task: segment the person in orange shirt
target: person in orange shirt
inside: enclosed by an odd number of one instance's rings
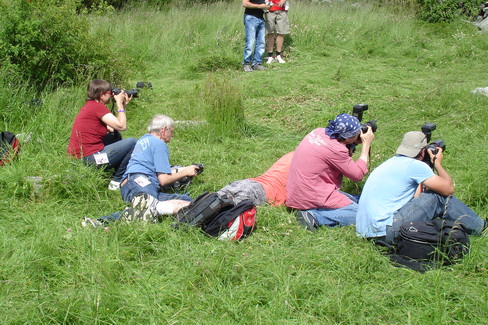
[[[294,154],[294,152],[289,152],[276,161],[267,171],[258,177],[235,181],[229,184],[216,192],[220,195],[226,195],[232,198],[235,204],[237,204],[244,200],[251,200],[257,206],[264,204],[266,202],[273,206],[277,206],[284,205],[286,198],[286,183],[289,167]]]

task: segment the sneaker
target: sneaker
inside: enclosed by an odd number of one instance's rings
[[[97,228],[102,226],[102,223],[96,219],[93,219],[85,217],[81,222],[81,226],[87,228],[85,227],[90,227]]]
[[[280,56],[282,55],[277,55],[279,56],[276,56],[275,60],[280,63],[286,63],[286,61],[284,61],[282,57]]]
[[[258,63],[260,64],[257,64],[253,66],[252,67],[253,70],[265,70],[268,68],[265,68],[262,64]]]
[[[128,221],[140,220],[150,222],[158,222],[156,206],[159,200],[146,193],[137,193],[133,198],[131,202],[131,206],[127,209],[123,211],[121,218]]]
[[[304,226],[310,231],[315,231],[319,226],[317,221],[314,216],[310,213],[304,210],[299,210],[296,215],[296,217],[300,224]]]
[[[109,184],[108,189],[112,191],[115,191],[120,189],[120,182],[115,181],[111,180]]]
[[[244,64],[243,67],[244,72],[253,72],[253,70],[250,64]]]
[[[275,59],[271,56],[269,57],[268,58],[266,63],[268,64],[272,64],[270,63],[274,62]]]
[[[487,218],[484,223],[484,228],[481,233],[480,235],[483,236],[488,236],[488,218]]]

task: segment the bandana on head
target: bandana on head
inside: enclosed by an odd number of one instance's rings
[[[345,113],[339,115],[333,120],[329,120],[329,125],[326,129],[325,132],[330,138],[334,139],[341,138],[345,139],[350,138],[356,135],[360,130],[361,126],[359,120],[355,117]]]

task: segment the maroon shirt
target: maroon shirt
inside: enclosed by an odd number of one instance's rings
[[[87,101],[85,105],[80,110],[74,121],[69,142],[68,149],[69,154],[78,158],[89,156],[104,149],[103,138],[107,133],[107,125],[100,120],[103,116],[110,113],[109,109],[104,104],[93,101]]]

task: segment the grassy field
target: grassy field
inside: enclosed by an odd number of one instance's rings
[[[488,237],[472,238],[471,253],[459,264],[422,274],[391,266],[372,244],[356,237],[354,227],[321,229],[313,234],[301,228],[290,210],[265,206],[259,207],[257,228],[253,235],[240,243],[213,240],[194,230],[173,230],[168,219],[159,224],[113,224],[107,229],[84,229],[78,224],[84,216],[99,217],[125,207],[119,193],[107,191],[109,176],[70,159],[65,152],[73,119],[84,102],[86,85],[41,93],[42,106],[31,105],[32,90],[3,83],[1,115],[6,124],[1,128],[17,133],[32,132],[32,140],[23,147],[17,162],[1,168],[0,269],[0,324],[415,324],[488,324]],[[426,121],[438,124],[432,139],[442,138],[447,144],[444,165],[455,181],[457,196],[485,218],[488,214],[486,178],[488,97],[470,93],[473,89],[487,86],[488,37],[470,24],[428,25],[418,22],[410,14],[364,4],[354,6],[347,2],[333,5],[294,1],[289,13],[293,33],[285,38],[285,65],[274,64],[265,71],[246,73],[241,71],[244,34],[241,3],[160,11],[136,8],[129,11],[91,18],[93,31],[126,53],[133,76],[122,86],[129,90],[139,81],[151,81],[153,88],[143,88],[127,109],[129,128],[123,137],[141,137],[151,116],[163,112],[178,121],[210,121],[206,123],[179,123],[170,147],[173,164],[204,163],[205,170],[190,187],[191,196],[218,189],[232,181],[262,174],[278,157],[293,149],[310,129],[323,126],[338,113],[351,112],[353,104],[365,103],[370,106],[363,119],[377,119],[378,128],[373,145],[370,171],[394,154],[404,132],[419,129]],[[230,116],[244,116],[224,130],[218,121]],[[345,180],[344,190],[359,194],[362,185]],[[39,189],[32,180],[32,176],[43,177]]]

